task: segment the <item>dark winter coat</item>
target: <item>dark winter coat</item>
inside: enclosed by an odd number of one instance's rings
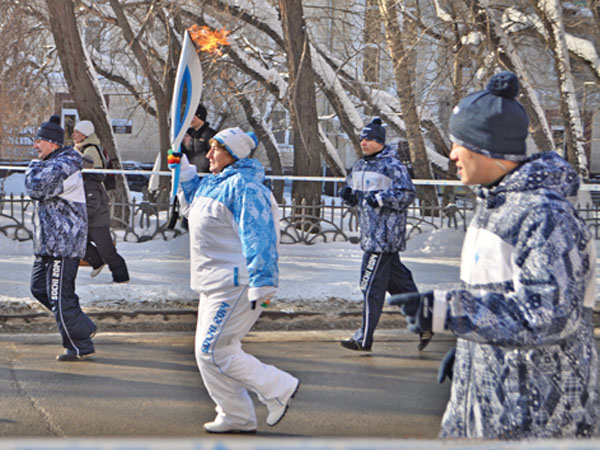
[[[207,156],[207,154],[210,149],[209,141],[216,133],[216,131],[210,127],[208,122],[206,122],[197,130],[190,128],[187,133],[191,136],[191,142],[189,148],[183,145],[181,148],[183,153],[187,155],[190,164],[195,165],[198,172],[209,172],[209,162]]]
[[[87,216],[85,195],[81,171],[83,164],[81,154],[71,147],[62,147],[50,153],[44,160],[34,160],[30,162],[25,174],[25,190],[32,199],[37,200],[34,213],[34,254],[38,256],[49,256],[57,258],[82,258],[85,253],[87,238]]]
[[[595,240],[567,197],[577,194],[579,177],[569,164],[553,152],[545,152],[532,157],[504,178],[496,187],[480,189],[476,211],[465,237],[461,263],[461,279],[464,289],[435,293],[434,324],[442,323],[458,337],[451,395],[442,423],[441,437],[475,437],[509,439],[574,437],[586,437],[596,433],[600,425],[598,383],[599,370],[592,319],[595,296]]]
[[[395,150],[389,146],[385,146],[381,151],[374,155],[363,157],[355,163],[350,174],[347,178],[347,183],[357,195],[361,245],[362,251],[375,253],[404,251],[406,244],[407,207],[415,200],[415,189],[407,169],[396,156]],[[366,198],[370,193],[375,193],[378,201],[383,206],[375,208],[366,203]]]
[[[106,176],[101,173],[85,173],[83,176],[87,207],[88,223],[88,227],[109,227],[111,222],[110,215],[110,199],[104,187],[103,182]],[[104,165],[102,157],[99,152],[100,148],[100,142],[95,133],[94,133],[76,146],[83,156],[85,168],[103,169]]]

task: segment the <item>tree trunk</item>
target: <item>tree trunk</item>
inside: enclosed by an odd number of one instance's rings
[[[416,178],[431,180],[433,176],[420,127],[420,121],[416,107],[413,78],[414,64],[410,53],[405,50],[403,33],[399,25],[396,9],[397,0],[379,0],[380,11],[385,27],[385,35],[392,59],[397,91],[402,110],[402,116],[405,123],[406,135],[410,153],[413,170]],[[433,208],[439,206],[435,186],[422,186],[417,188],[418,197],[422,206]],[[430,216],[433,210],[428,211],[426,209],[421,212]]]
[[[548,42],[553,54],[559,83],[560,97],[560,111],[565,130],[566,152],[566,158],[585,180],[588,176],[588,167],[584,144],[585,140],[583,132],[583,126],[579,111],[567,47],[565,37],[562,8],[559,0],[532,0],[535,7],[548,33]]]
[[[96,74],[93,68],[89,57],[82,44],[74,13],[74,6],[72,0],[46,0],[49,14],[49,22],[66,81],[81,118],[92,122],[103,147],[108,151],[114,169],[122,168],[111,125],[108,120],[108,109],[98,83]],[[125,178],[122,174],[116,177],[117,185],[114,195],[111,191],[111,198],[118,203],[126,204],[129,196]],[[113,210],[113,217],[128,222],[129,210],[126,206],[116,206]]]
[[[292,118],[294,142],[294,175],[315,176],[321,175],[320,155],[326,153],[322,143],[319,138],[314,77],[308,39],[301,0],[279,0],[279,6],[286,50],[289,73],[289,110]],[[320,203],[321,187],[319,183],[307,182],[294,182],[292,190],[292,197],[298,204],[304,200],[311,206]]]
[[[596,28],[600,29],[600,0],[588,0],[588,7],[589,7],[593,14],[596,25]]]
[[[372,83],[377,86],[380,82],[380,66],[381,62],[380,52],[381,54],[380,46],[383,41],[383,37],[380,24],[381,20],[380,14],[378,9],[377,0],[366,0],[365,14],[363,32],[363,37],[365,48],[363,51],[363,61],[362,70],[365,83]],[[376,115],[377,111],[368,111],[368,115]]]

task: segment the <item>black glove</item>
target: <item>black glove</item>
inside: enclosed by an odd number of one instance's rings
[[[421,351],[425,349],[431,341],[434,335],[435,334],[431,331],[427,331],[419,334],[419,339],[418,350]]]
[[[265,299],[263,300],[262,300],[260,305],[263,309],[267,308],[270,304],[271,299]],[[254,300],[250,302],[251,304],[251,310],[255,310],[256,308],[256,300]]]
[[[377,192],[373,192],[369,194],[368,194],[365,199],[368,205],[374,208],[376,208],[380,207],[379,203],[376,197]]]
[[[421,334],[432,330],[433,306],[433,291],[427,291],[423,293],[415,292],[395,295],[390,297],[388,303],[391,305],[399,306],[402,314],[406,317],[408,324],[408,328],[411,332]]]
[[[351,206],[355,206],[358,202],[358,197],[356,193],[354,192],[350,186],[347,185],[342,188],[341,188],[339,192],[339,196],[349,205]]]
[[[456,347],[453,347],[446,353],[441,362],[439,367],[437,381],[441,384],[447,378],[452,381],[453,375],[453,367],[455,359]]]

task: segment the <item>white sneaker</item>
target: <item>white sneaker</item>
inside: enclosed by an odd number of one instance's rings
[[[93,278],[97,276],[103,269],[106,265],[107,264],[102,264],[101,266],[95,269],[93,269],[90,275]]]
[[[270,410],[268,416],[266,420],[267,425],[274,426],[282,420],[286,413],[290,405],[292,400],[298,391],[300,385],[300,381],[298,380],[296,385],[291,394],[285,403],[277,405],[276,407]]]
[[[239,425],[235,424],[227,423],[220,417],[222,416],[217,416],[213,422],[209,422],[204,424],[204,430],[209,433],[234,433],[247,434],[256,432],[256,425],[249,424],[247,425]]]

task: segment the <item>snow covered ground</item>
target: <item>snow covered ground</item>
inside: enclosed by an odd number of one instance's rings
[[[189,236],[185,234],[167,242],[160,239],[141,243],[117,242],[118,252],[126,259],[132,281],[124,285],[112,283],[110,272],[107,268],[96,278],[90,278],[91,267],[81,267],[77,279],[77,292],[80,297],[82,306],[92,309],[117,309],[121,310],[162,309],[195,307],[198,295],[189,288]],[[362,254],[359,245],[347,242],[280,245],[280,285],[273,304],[282,309],[303,303],[338,299],[354,302],[361,302],[358,280]],[[436,288],[445,289],[458,286],[460,257],[460,252],[464,235],[462,231],[447,228],[424,232],[411,238],[408,242],[407,250],[401,254],[402,261],[412,270],[416,283],[421,290]],[[33,258],[31,241],[21,242],[10,240],[0,233],[0,313],[23,312],[42,309],[29,293],[29,282]],[[22,193],[22,177],[12,174],[4,184],[4,192]]]
[[[113,284],[108,267],[95,278],[90,278],[91,267],[81,267],[77,279],[77,292],[84,307],[95,309],[141,309],[195,307],[198,295],[189,288],[189,236],[185,234],[167,242],[160,239],[141,243],[117,242],[118,251],[126,259],[132,280],[127,285]],[[362,254],[359,245],[344,242],[310,244],[281,244],[280,249],[280,285],[273,304],[285,309],[283,303],[301,303],[339,299],[354,302],[361,302],[358,280]],[[460,251],[464,233],[455,230],[446,229],[435,232],[424,233],[410,239],[407,251],[403,253],[402,259],[413,272],[416,282],[421,289],[450,287],[457,284]],[[11,240],[0,233],[0,312],[10,312],[42,309],[29,293],[29,281],[33,260],[32,241],[20,242]],[[21,194],[24,190],[22,173],[17,173],[0,180],[0,192]]]
[[[131,281],[124,285],[112,283],[110,272],[106,267],[95,279],[90,277],[91,267],[81,267],[77,279],[77,290],[83,306],[94,308],[129,309],[174,308],[195,304],[198,295],[189,288],[189,240],[186,234],[169,241],[157,240],[141,243],[118,242],[117,247],[129,266]],[[321,243],[310,246],[299,244],[280,246],[280,285],[275,300],[282,302],[299,302],[322,301],[334,298],[357,302],[361,300],[358,284],[358,278],[362,253],[358,245],[345,242]],[[401,258],[413,272],[416,281],[421,289],[450,287],[456,285],[458,278],[460,248],[464,234],[455,230],[446,229],[435,232],[424,233],[409,240],[408,248]],[[29,280],[33,258],[31,241],[17,242],[0,235],[0,310],[39,309],[29,292]]]

